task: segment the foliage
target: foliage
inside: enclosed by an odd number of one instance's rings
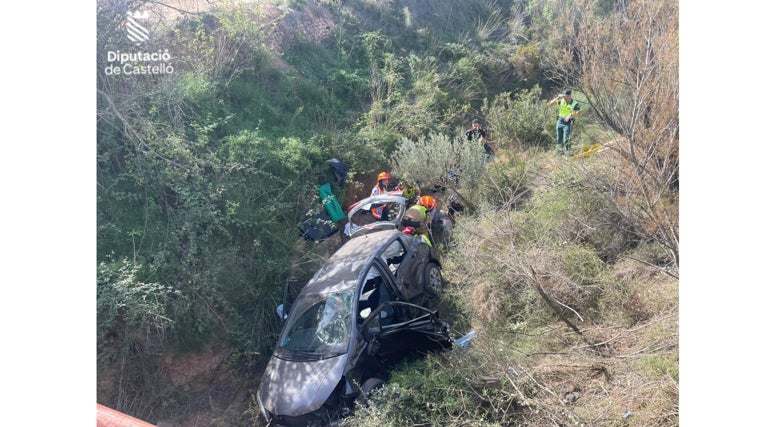
[[[458,241],[466,235],[477,236],[479,245],[458,245],[453,248],[445,266],[446,271],[452,271],[450,280],[470,290],[468,311],[485,324],[498,328],[507,328],[515,319],[502,313],[521,313],[518,319],[531,325],[545,321],[548,308],[535,291],[536,281],[556,300],[576,311],[592,313],[600,294],[600,286],[608,272],[607,268],[593,251],[577,243],[567,242],[556,244],[556,237],[550,233],[524,240],[525,235],[532,235],[540,225],[534,223],[524,214],[503,214],[493,212],[472,220],[468,218],[458,221],[453,240]]]
[[[532,194],[529,206],[536,225],[535,231],[525,237],[535,239],[546,233],[554,233],[561,242],[577,242],[593,246],[603,259],[613,262],[617,255],[638,243],[630,225],[620,218],[615,205],[604,195],[585,185],[594,180],[592,174],[597,174],[597,179],[602,179],[603,175],[610,171],[610,166],[602,161],[592,160],[584,164],[569,162],[553,166],[552,177],[542,182],[543,186]]]
[[[449,186],[466,191],[474,189],[484,172],[485,154],[480,144],[459,138],[455,140],[442,134],[433,134],[428,137],[414,140],[405,137],[401,139],[396,150],[390,156],[392,167],[392,175],[397,176],[401,179],[420,188],[431,188],[435,186]]]
[[[540,47],[538,42],[533,42],[526,44],[518,45],[513,54],[509,59],[510,64],[515,68],[515,72],[517,77],[523,80],[538,80],[537,74],[540,70]]]
[[[288,268],[286,261],[292,246],[298,239],[297,224],[314,199],[303,191],[301,184],[316,193],[316,184],[328,174],[326,140],[315,137],[305,143],[298,136],[280,137],[265,135],[253,128],[241,128],[236,115],[244,117],[249,113],[234,106],[238,79],[250,76],[253,71],[240,62],[256,61],[264,58],[253,29],[244,22],[248,12],[239,10],[212,16],[206,15],[180,21],[175,32],[151,34],[156,43],[162,42],[172,54],[186,56],[190,61],[159,79],[139,77],[129,80],[99,75],[98,124],[98,260],[109,264],[108,257],[132,259],[142,272],[150,272],[151,283],[145,283],[123,272],[116,291],[99,292],[99,311],[98,336],[112,344],[99,350],[146,365],[144,381],[161,379],[161,366],[153,366],[158,355],[170,348],[176,351],[196,351],[224,339],[242,347],[240,354],[255,355],[270,350],[277,328],[274,310]],[[165,322],[152,327],[161,332],[158,344],[148,335],[150,345],[140,345],[139,358],[134,360],[133,334],[113,333],[114,324],[120,325],[113,308],[123,304],[134,305],[134,312],[121,313],[132,323],[138,322],[141,305],[131,301],[149,290],[158,295],[159,283],[172,283],[172,298],[155,299],[163,305],[149,308]],[[237,54],[222,60],[216,55],[227,52],[233,39],[238,43]],[[134,384],[126,383],[120,393],[134,393]],[[137,407],[150,407],[148,396]],[[138,324],[143,330],[151,324]],[[256,359],[246,363],[262,363]]]
[[[522,425],[548,425],[559,419],[585,424],[604,418],[605,424],[614,422],[606,414],[615,399],[590,399],[569,407],[556,405],[557,396],[564,400],[571,391],[586,397],[604,389],[604,394],[652,396],[652,404],[646,409],[638,407],[652,422],[669,426],[677,403],[677,391],[673,389],[673,378],[677,376],[677,355],[671,351],[677,340],[677,322],[672,321],[674,294],[654,278],[662,272],[637,260],[662,260],[663,251],[649,245],[628,251],[613,242],[631,242],[632,236],[625,236],[604,217],[616,211],[604,197],[578,188],[584,177],[578,170],[568,167],[526,203],[512,211],[485,211],[458,219],[443,269],[448,283],[447,292],[471,321],[478,334],[475,351],[487,367],[485,377],[510,379],[511,395],[518,396],[520,404],[532,408],[529,416],[513,405],[510,409],[511,419]],[[632,371],[629,366],[621,366],[615,374],[609,356],[620,355],[621,362],[636,355],[639,345],[658,350],[657,355]],[[627,377],[636,388],[617,389],[609,379]],[[577,370],[583,366],[591,366],[592,372],[587,376]],[[646,382],[634,380],[645,374]],[[460,405],[472,408],[471,401]]]
[[[658,377],[662,375],[667,375],[671,377],[677,381],[679,376],[679,369],[678,365],[671,360],[666,360],[662,358],[654,357],[643,360],[643,364],[650,369],[651,374],[655,377]]]
[[[522,90],[515,93],[503,93],[496,96],[492,102],[484,106],[484,111],[489,120],[490,139],[498,141],[503,145],[510,141],[522,147],[533,146],[546,146],[551,140],[543,131],[546,118],[546,112],[545,101],[540,100],[541,90],[537,85],[529,90]]]
[[[173,56],[184,59],[181,68],[204,75],[213,81],[225,86],[245,72],[255,69],[256,63],[266,57],[267,52],[261,48],[266,30],[260,19],[263,15],[260,7],[252,7],[243,3],[226,2],[223,6],[215,8],[213,13],[206,13],[195,15],[187,15],[174,26],[167,28],[167,41],[171,43]]]
[[[533,194],[531,188],[535,179],[536,167],[530,153],[511,149],[503,149],[499,152],[498,161],[488,162],[477,188],[476,192],[472,193],[473,203],[483,210],[496,210],[513,209],[526,200]]]
[[[161,343],[165,343],[167,335],[174,327],[173,322],[168,316],[167,307],[170,299],[181,299],[184,295],[172,287],[153,282],[146,282],[139,276],[144,276],[143,267],[125,259],[119,262],[101,262],[98,266],[97,289],[97,308],[98,342],[100,348],[120,337],[125,343],[134,340]]]
[[[409,361],[395,369],[390,383],[373,394],[370,407],[359,407],[355,415],[345,420],[341,425],[352,426],[415,425],[419,424],[438,425],[446,425],[457,419],[464,421],[466,425],[493,426],[506,426],[516,425],[513,419],[512,406],[516,406],[516,395],[508,383],[497,381],[485,383],[481,375],[483,367],[477,356],[458,350],[450,354],[443,356],[430,355],[425,359],[417,361]]]
[[[620,135],[619,139],[607,142],[613,153],[619,157],[619,173],[613,179],[597,184],[618,207],[620,213],[628,222],[636,225],[642,239],[654,239],[670,252],[673,263],[678,264],[679,238],[677,209],[679,165],[678,154],[679,141],[678,100],[678,4],[653,0],[636,1],[625,7],[619,5],[610,11],[609,19],[598,19],[593,12],[604,8],[597,9],[598,1],[583,5],[587,10],[571,8],[563,12],[561,20],[580,24],[567,37],[567,50],[557,52],[559,56],[572,54],[577,60],[577,66],[556,73],[565,80],[575,83],[586,96],[589,108],[602,123]],[[615,189],[625,188],[622,194]]]

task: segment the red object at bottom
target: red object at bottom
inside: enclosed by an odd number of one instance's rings
[[[97,427],[158,427],[155,425],[133,417],[97,403]]]

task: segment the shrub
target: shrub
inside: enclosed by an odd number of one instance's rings
[[[517,46],[513,54],[509,59],[510,64],[512,64],[518,77],[522,80],[530,80],[535,81],[539,79],[538,73],[540,70],[540,46],[538,42],[532,42],[527,44]]]
[[[607,262],[612,262],[622,253],[637,243],[635,228],[621,216],[617,207],[607,194],[595,187],[596,183],[608,182],[606,177],[608,166],[602,163],[586,163],[580,166],[574,163],[559,166],[554,176],[541,191],[537,191],[528,208],[535,215],[536,225],[528,238],[537,238],[542,234],[553,236],[557,243],[566,243],[583,245],[593,247],[601,259]]]
[[[434,134],[415,141],[405,137],[401,139],[396,149],[391,155],[392,174],[421,188],[438,186],[450,186],[465,190],[474,189],[484,172],[485,154],[480,144],[472,143],[462,140],[454,140],[442,134]],[[455,172],[459,179],[454,179],[450,172]]]
[[[500,146],[504,146],[509,142],[514,142],[522,147],[530,145],[541,146],[546,146],[551,140],[545,132],[544,127],[546,120],[546,103],[540,99],[541,89],[535,85],[531,90],[520,90],[515,93],[503,93],[496,96],[491,102],[484,106],[484,111],[489,121],[490,138],[498,142]]]
[[[510,150],[505,154],[499,153],[500,161],[489,162],[478,185],[477,192],[472,196],[474,203],[482,208],[499,210],[517,208],[519,203],[529,198],[532,193],[531,187],[532,181],[533,165],[526,154]]]
[[[177,299],[183,296],[170,286],[152,282],[146,282],[141,279],[142,266],[125,259],[119,262],[100,262],[97,271],[97,327],[98,345],[101,352],[111,342],[121,343],[128,349],[133,341],[137,340],[143,343],[164,344],[168,331],[173,328],[173,322],[168,315],[167,307],[170,299]]]
[[[478,216],[463,218],[457,222],[452,240],[456,242],[447,256],[445,269],[454,287],[462,287],[469,290],[467,310],[485,324],[495,327],[506,327],[517,317],[533,325],[545,322],[556,307],[539,297],[536,286],[540,286],[550,299],[577,313],[595,313],[602,285],[609,274],[609,270],[596,247],[588,243],[597,231],[587,224],[598,224],[607,211],[591,197],[589,201],[581,195],[571,193],[565,185],[545,189],[539,201],[530,200],[518,211],[497,210],[481,205]]]
[[[348,426],[426,425],[451,425],[453,420],[477,420],[478,426],[499,426],[510,425],[509,410],[515,400],[515,393],[510,389],[509,384],[501,381],[484,381],[482,375],[483,369],[482,362],[477,359],[475,353],[469,353],[461,349],[455,349],[451,352],[441,355],[430,355],[423,359],[408,362],[396,367],[389,382],[371,398],[369,407],[358,407],[356,413],[342,424]]]

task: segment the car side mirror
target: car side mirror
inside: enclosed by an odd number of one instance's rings
[[[284,327],[285,321],[287,320],[288,314],[285,312],[285,308],[284,304],[279,304],[276,310],[278,316],[280,320],[280,328]]]
[[[287,314],[284,313],[284,304],[280,304],[276,309],[277,313],[281,320],[283,320],[283,321],[287,319]]]

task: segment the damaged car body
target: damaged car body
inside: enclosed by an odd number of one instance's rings
[[[423,305],[442,290],[441,266],[431,248],[420,239],[400,232],[393,223],[403,215],[405,198],[395,196],[377,196],[365,200],[349,212],[349,225],[353,215],[361,214],[362,208],[381,202],[394,212],[391,220],[371,223],[353,230],[351,237],[320,269],[305,286],[288,311],[285,324],[257,391],[257,399],[262,414],[270,425],[295,426],[314,426],[335,425],[352,410],[356,401],[362,401],[387,381],[390,366],[410,354],[452,348],[448,324],[439,319],[437,312]]]

